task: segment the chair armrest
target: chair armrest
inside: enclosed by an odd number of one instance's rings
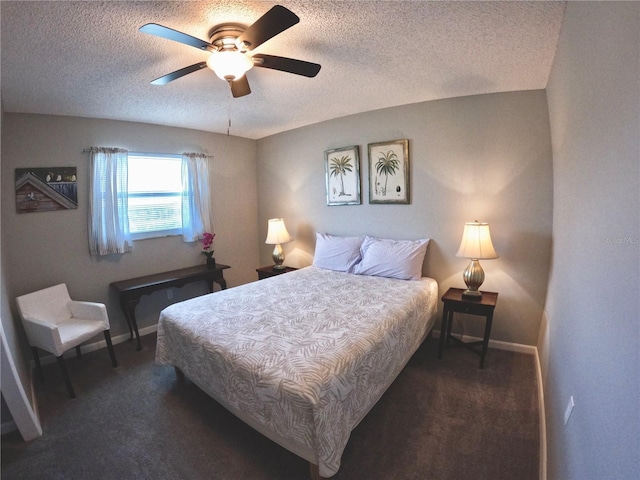
[[[57,356],[62,355],[62,343],[57,324],[41,319],[27,316],[26,318],[23,318],[23,324],[30,345],[34,347],[38,347]]]
[[[109,330],[110,326],[105,304],[93,302],[79,301],[70,300],[67,305],[72,317],[82,319],[100,321],[102,322],[105,330]]]

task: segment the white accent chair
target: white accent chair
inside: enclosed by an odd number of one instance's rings
[[[28,340],[31,346],[37,371],[42,382],[44,378],[37,350],[39,348],[55,355],[69,394],[71,398],[75,398],[75,394],[69,378],[63,356],[64,352],[75,347],[78,358],[81,358],[80,344],[103,331],[113,368],[118,366],[110,336],[110,326],[105,304],[71,300],[66,284],[62,283],[48,288],[24,295],[16,298],[17,308],[25,329]]]

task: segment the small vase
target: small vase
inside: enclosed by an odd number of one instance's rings
[[[216,267],[216,263],[215,258],[211,257],[212,258],[207,257],[206,262],[207,268],[210,269],[215,269]]]

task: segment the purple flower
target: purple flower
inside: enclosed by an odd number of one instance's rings
[[[202,240],[203,246],[203,252],[201,252],[209,258],[212,258],[212,256],[214,252],[212,248],[213,241],[215,237],[215,233],[204,232]]]

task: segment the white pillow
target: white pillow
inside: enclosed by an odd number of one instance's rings
[[[326,234],[317,233],[315,251],[313,265],[321,268],[345,272],[352,273],[355,266],[361,259],[361,246],[365,237],[343,237]]]
[[[362,254],[362,261],[355,266],[354,274],[378,276],[408,280],[419,280],[422,276],[422,266],[430,239],[408,240],[399,240],[381,239],[366,236],[361,248]]]

